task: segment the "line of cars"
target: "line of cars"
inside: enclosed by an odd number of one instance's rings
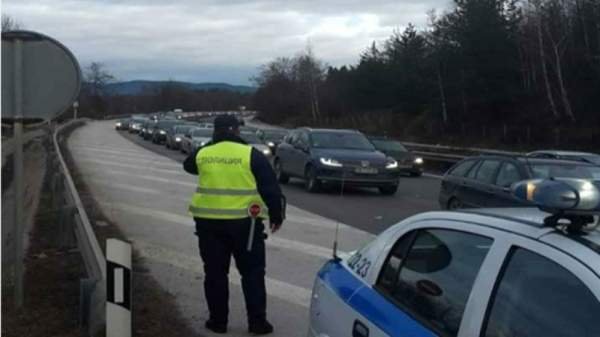
[[[240,137],[261,152],[273,163],[278,180],[282,183],[287,183],[292,177],[304,180],[306,191],[315,192],[332,185],[356,186],[378,188],[383,195],[394,195],[398,189],[400,176],[405,173],[414,176],[420,176],[423,171],[423,159],[414,155],[399,142],[385,137],[368,137],[357,130],[300,128],[292,130],[276,129],[260,129],[242,126]],[[128,124],[130,132],[137,132],[144,140],[151,140],[157,144],[165,144],[167,148],[178,150],[184,153],[191,153],[208,142],[212,135],[212,124],[204,122],[192,122],[170,116],[161,116],[157,118],[148,118],[133,116],[129,121],[117,121],[116,128],[123,129],[123,125]]]

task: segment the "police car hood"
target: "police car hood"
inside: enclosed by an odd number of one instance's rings
[[[341,149],[336,149],[314,148],[313,152],[315,156],[320,157],[333,159],[344,162],[345,161],[367,161],[372,164],[378,164],[383,165],[387,162],[386,155],[378,151],[372,150]]]

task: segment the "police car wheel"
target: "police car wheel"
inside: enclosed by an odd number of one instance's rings
[[[305,180],[305,187],[308,192],[314,193],[319,191],[320,189],[320,183],[316,176],[316,173],[314,169],[315,168],[309,167],[306,169]]]

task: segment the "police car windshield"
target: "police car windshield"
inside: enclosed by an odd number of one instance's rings
[[[375,150],[374,146],[369,141],[366,137],[359,133],[343,132],[316,132],[311,134],[311,143],[313,147],[318,148],[347,149],[371,151]]]
[[[198,128],[194,130],[192,134],[192,137],[212,137],[212,133],[213,133],[212,129],[200,128]]]
[[[600,180],[600,167],[591,166],[587,165],[543,163],[532,163],[530,167],[534,178],[548,178],[552,177],[571,178],[576,178]]]
[[[251,144],[258,144],[262,143],[255,133],[248,133],[244,132],[240,134],[240,136],[246,143]]]
[[[395,152],[408,152],[408,151],[400,142],[391,140],[371,139],[373,140],[371,140],[377,150]]]

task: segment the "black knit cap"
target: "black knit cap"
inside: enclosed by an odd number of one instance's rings
[[[232,115],[223,115],[221,116],[217,116],[214,120],[214,128],[217,129],[227,129],[231,128],[233,129],[238,128],[241,124],[237,117],[236,117]]]

